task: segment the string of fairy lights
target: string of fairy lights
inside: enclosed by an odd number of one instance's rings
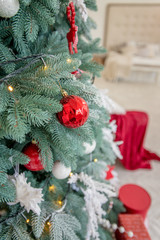
[[[0,84],[4,82],[8,85],[7,86],[9,92],[13,92],[14,91],[14,87],[11,85],[9,85],[7,84],[8,80],[9,79],[21,73],[31,66],[33,64],[40,60],[42,61],[44,66],[42,68],[43,71],[47,71],[49,68],[49,67],[44,60],[44,56],[45,57],[55,58],[56,57],[52,55],[48,55],[44,54],[46,55],[42,54],[44,55],[33,55],[32,57],[36,59],[34,59],[29,63],[23,67],[4,77],[0,79]],[[31,56],[22,58],[21,58],[13,60],[12,60],[8,62],[4,62],[0,64],[0,67],[8,63],[10,64],[11,63],[16,62],[14,63],[19,62],[25,60],[29,58],[31,58]],[[67,58],[66,61],[69,64],[71,64],[73,60],[71,58]],[[74,69],[75,69],[74,65],[73,68]]]
[[[134,235],[132,231],[126,231],[124,227],[123,226],[119,226],[115,223],[111,224],[108,219],[102,219],[100,222],[103,226],[112,232],[113,230],[113,233],[118,230],[119,230],[119,232],[123,234],[126,233],[129,237],[133,239]],[[50,228],[52,223],[51,224],[50,219],[52,215],[53,214],[57,214],[55,213],[62,212],[65,208],[67,202],[66,197],[66,195],[63,200],[59,196],[58,199],[54,202],[59,208],[60,209],[53,211],[55,212],[46,217],[45,229],[48,228]],[[21,214],[25,220],[27,222],[25,223],[30,225],[31,221],[31,219],[26,217],[24,213],[25,213],[25,209],[18,214]],[[53,184],[48,187],[48,191],[51,193],[56,193],[57,187]],[[111,197],[110,202],[108,208],[107,215],[109,215],[109,214],[112,209],[114,204],[112,199]],[[95,158],[91,161],[97,164],[98,160],[99,159]],[[7,219],[1,222],[7,221],[10,218],[16,217],[18,215],[10,217]],[[72,177],[74,173],[72,172],[70,172],[69,177]],[[93,154],[90,154],[90,159],[92,155]]]

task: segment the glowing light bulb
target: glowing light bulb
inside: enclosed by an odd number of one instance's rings
[[[13,92],[14,88],[10,85],[9,84],[8,89],[10,92]]]
[[[51,223],[48,221],[46,224],[49,226],[51,226]]]
[[[27,218],[26,223],[29,223],[31,221],[28,219]]]
[[[69,65],[72,61],[72,59],[68,58],[67,61],[67,62]]]
[[[43,69],[44,71],[48,70],[48,66],[46,65],[44,65]]]
[[[56,189],[55,185],[51,185],[49,188],[49,192],[55,192]]]
[[[73,173],[71,171],[69,175],[71,178],[73,175]]]
[[[63,205],[63,202],[60,200],[58,200],[57,203],[60,207],[61,206]]]
[[[97,161],[98,163],[98,159],[96,157],[93,161],[96,163]]]

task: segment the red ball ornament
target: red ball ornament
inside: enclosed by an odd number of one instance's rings
[[[30,143],[30,144],[26,146],[23,150],[23,153],[29,157],[30,159],[29,163],[25,165],[24,165],[28,170],[33,171],[39,171],[44,169],[44,168],[41,162],[40,154],[40,150],[36,144]]]
[[[69,128],[77,128],[81,126],[87,121],[89,114],[89,109],[87,104],[84,99],[78,96],[70,95],[72,96],[65,96],[61,99],[60,103],[63,105],[63,109],[61,112],[57,113],[57,117],[60,123],[66,127]]]

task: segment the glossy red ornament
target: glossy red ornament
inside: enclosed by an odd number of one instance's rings
[[[70,95],[72,96],[66,96],[61,99],[61,101],[60,101],[63,106],[63,110],[61,112],[57,113],[57,117],[60,123],[66,127],[69,128],[77,128],[81,126],[87,121],[89,114],[89,109],[87,104],[84,99],[78,96]]]
[[[33,171],[39,171],[44,169],[44,168],[41,162],[40,155],[40,150],[36,144],[34,144],[30,143],[30,144],[26,146],[23,150],[23,153],[29,157],[30,159],[29,163],[25,165],[24,165],[28,170]]]

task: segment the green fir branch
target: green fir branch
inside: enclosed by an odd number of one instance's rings
[[[16,190],[14,184],[9,180],[4,184],[0,185],[0,202],[14,202],[16,198]]]
[[[40,149],[40,153],[43,165],[46,171],[52,171],[53,165],[53,161],[54,159],[53,154],[51,148],[51,139],[49,135],[44,129],[32,128],[31,134],[32,138],[36,140],[38,145]]]
[[[44,228],[46,221],[46,215],[45,208],[43,211],[43,208],[39,217],[37,214],[32,213],[32,217],[31,222],[33,231],[33,235],[34,234],[36,238],[40,238],[44,229]]]
[[[57,214],[52,216],[50,222],[51,222],[50,231],[50,239],[53,240],[63,240],[63,237],[67,238],[69,240],[79,240],[79,239],[75,232],[76,232],[80,230],[80,224],[78,220],[74,217],[68,214],[66,214],[60,213],[62,214]]]

